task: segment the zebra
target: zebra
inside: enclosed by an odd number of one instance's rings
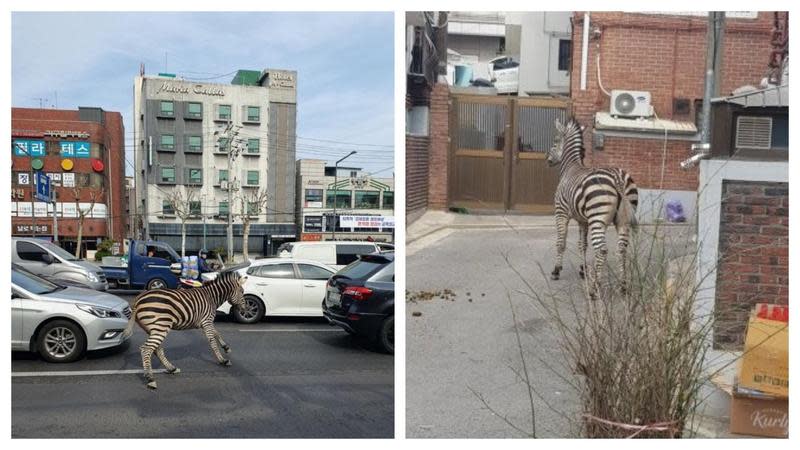
[[[574,118],[570,118],[565,125],[557,119],[555,123],[556,132],[554,142],[547,154],[547,164],[552,167],[559,164],[559,181],[555,194],[555,217],[557,234],[556,245],[557,252],[555,265],[550,278],[558,281],[562,267],[569,221],[575,219],[579,225],[579,251],[584,260],[580,270],[581,277],[585,278],[587,239],[589,233],[595,256],[594,281],[590,282],[589,293],[591,299],[595,298],[607,256],[606,229],[612,222],[617,229],[619,260],[623,292],[627,290],[626,266],[625,261],[630,231],[637,228],[635,213],[638,202],[638,191],[633,179],[627,172],[619,168],[591,168],[583,165],[585,152],[582,133],[584,128]]]
[[[230,347],[223,339],[213,324],[217,308],[224,302],[228,301],[244,313],[245,303],[243,286],[247,277],[236,272],[237,267],[221,272],[216,279],[208,282],[202,287],[184,290],[168,289],[157,289],[144,292],[137,296],[132,305],[132,313],[124,333],[125,337],[133,333],[134,321],[147,333],[148,337],[140,349],[147,388],[156,389],[157,385],[152,371],[151,358],[154,352],[170,375],[181,372],[166,357],[163,346],[164,339],[171,330],[202,329],[218,362],[224,366],[230,366],[231,362],[220,351],[220,346],[227,354],[231,351]]]

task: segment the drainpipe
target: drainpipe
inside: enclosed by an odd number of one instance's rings
[[[700,133],[700,143],[692,145],[693,155],[680,163],[681,169],[689,169],[693,167],[701,160],[710,156],[711,110],[711,99],[717,94],[719,75],[718,70],[721,66],[722,50],[722,33],[724,29],[725,12],[708,12],[706,70],[702,114],[702,123]]]
[[[580,82],[580,90],[585,91],[587,87],[587,76],[588,54],[590,16],[588,12],[584,14],[583,24],[582,45],[581,65]]]

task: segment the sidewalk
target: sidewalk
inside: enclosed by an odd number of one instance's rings
[[[534,216],[530,215],[487,215],[461,214],[444,211],[436,211],[428,210],[422,216],[407,227],[406,236],[406,244],[410,244],[419,239],[441,230],[448,229],[491,229],[498,228],[527,229],[555,227],[553,216],[549,215]]]

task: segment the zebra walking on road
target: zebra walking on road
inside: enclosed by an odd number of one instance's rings
[[[231,349],[222,338],[213,324],[217,308],[226,301],[243,311],[245,306],[243,285],[247,277],[239,275],[234,269],[220,273],[218,277],[199,288],[185,290],[159,289],[143,292],[134,300],[131,317],[124,333],[127,337],[132,334],[135,321],[148,335],[144,344],[140,347],[143,367],[148,388],[156,389],[157,385],[152,372],[151,357],[154,352],[170,375],[181,372],[167,358],[162,344],[170,330],[202,329],[218,362],[226,367],[232,364],[220,351],[220,347],[228,354]]]
[[[569,220],[574,219],[579,223],[579,251],[582,257],[581,276],[589,273],[589,295],[594,298],[601,282],[607,255],[606,228],[613,223],[618,231],[619,264],[623,290],[627,289],[626,266],[625,262],[630,233],[637,225],[635,214],[638,201],[638,193],[635,183],[628,173],[618,168],[591,168],[583,165],[585,153],[581,125],[572,117],[565,125],[556,119],[556,134],[552,148],[548,151],[547,160],[549,166],[560,165],[560,176],[555,195],[555,216],[557,232],[557,253],[555,266],[551,274],[552,280],[558,280],[562,267]],[[587,269],[586,262],[587,235],[589,235],[595,255],[594,277]]]

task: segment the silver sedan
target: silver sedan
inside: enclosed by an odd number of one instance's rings
[[[12,350],[38,352],[46,361],[59,363],[72,362],[82,357],[86,351],[104,349],[122,344],[125,340],[123,333],[130,315],[130,307],[126,301],[114,295],[89,289],[54,283],[32,273],[12,263],[11,297],[12,311]]]

